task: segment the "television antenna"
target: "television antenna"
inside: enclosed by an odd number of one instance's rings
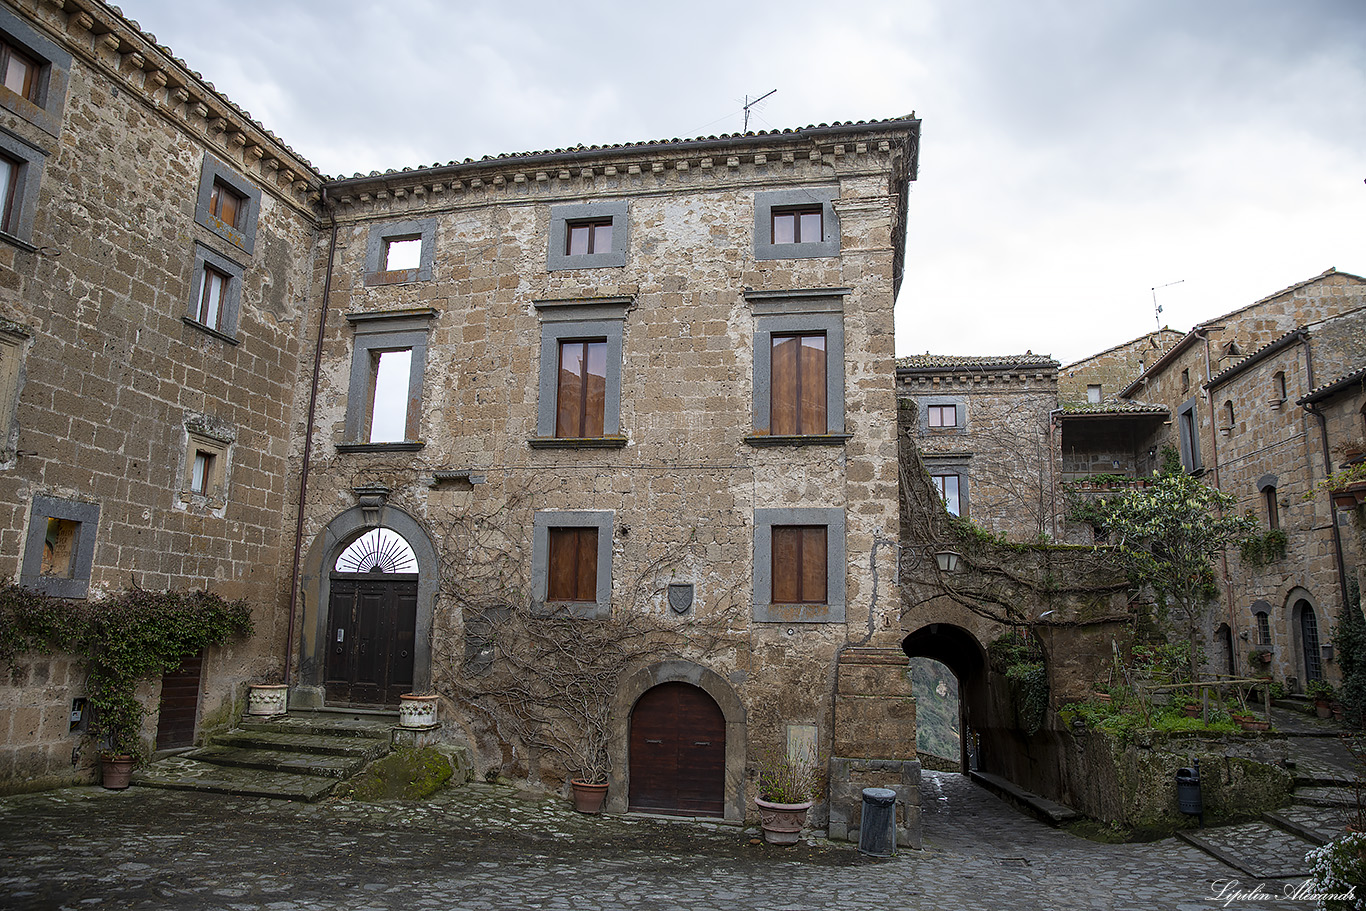
[[[748,94],[744,96],[743,115],[744,113],[744,123],[743,132],[748,132],[748,126],[750,114],[750,109],[758,104],[776,92],[776,88],[750,102]]]
[[[1161,319],[1161,315],[1163,311],[1162,306],[1158,305],[1156,299],[1156,290],[1185,282],[1182,280],[1171,282],[1158,286],[1151,287],[1155,318],[1159,332],[1162,328]]]

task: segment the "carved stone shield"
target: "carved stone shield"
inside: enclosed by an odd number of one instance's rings
[[[677,614],[686,614],[691,608],[694,597],[694,584],[682,583],[672,583],[667,586],[667,597],[670,608]]]

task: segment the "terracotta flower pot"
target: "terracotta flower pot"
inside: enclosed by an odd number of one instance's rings
[[[597,815],[601,812],[609,785],[605,783],[592,783],[577,779],[571,779],[571,786],[576,810],[581,813]]]
[[[760,798],[755,798],[755,804],[759,811],[761,826],[765,840],[772,844],[792,845],[796,843],[805,824],[808,811],[812,805],[811,801],[793,804],[785,804],[766,801]]]
[[[101,756],[102,786],[107,789],[116,790],[121,790],[129,787],[132,770],[136,760],[130,755]]]
[[[1331,717],[1332,713],[1331,706],[1327,701],[1320,700],[1315,702],[1315,708],[1317,716],[1322,719],[1327,719]]]
[[[1183,711],[1186,717],[1196,718],[1201,716],[1201,706],[1198,704],[1187,704],[1183,707]]]
[[[1270,722],[1268,721],[1249,718],[1239,719],[1239,724],[1243,731],[1266,731],[1270,729]]]

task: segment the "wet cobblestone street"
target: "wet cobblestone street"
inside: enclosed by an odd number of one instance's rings
[[[754,843],[753,834],[731,826],[641,817],[583,818],[562,802],[488,785],[467,785],[418,804],[370,804],[334,801],[313,805],[134,788],[120,794],[89,787],[0,799],[0,906],[6,909],[113,908],[309,911],[313,909],[604,909],[742,908],[757,909],[1208,909],[1219,884],[1234,880],[1251,890],[1257,883],[1175,838],[1137,846],[1092,843],[1026,818],[956,774],[925,774],[925,849],[883,860],[864,858],[850,845],[813,841],[788,850]],[[1284,900],[1236,902],[1238,908],[1311,908],[1313,903]],[[1271,880],[1262,891],[1277,896],[1298,880]]]

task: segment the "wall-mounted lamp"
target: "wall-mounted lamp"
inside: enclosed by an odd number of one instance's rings
[[[935,556],[937,564],[940,570],[946,572],[956,572],[960,556],[957,552],[947,551],[936,552]]]

